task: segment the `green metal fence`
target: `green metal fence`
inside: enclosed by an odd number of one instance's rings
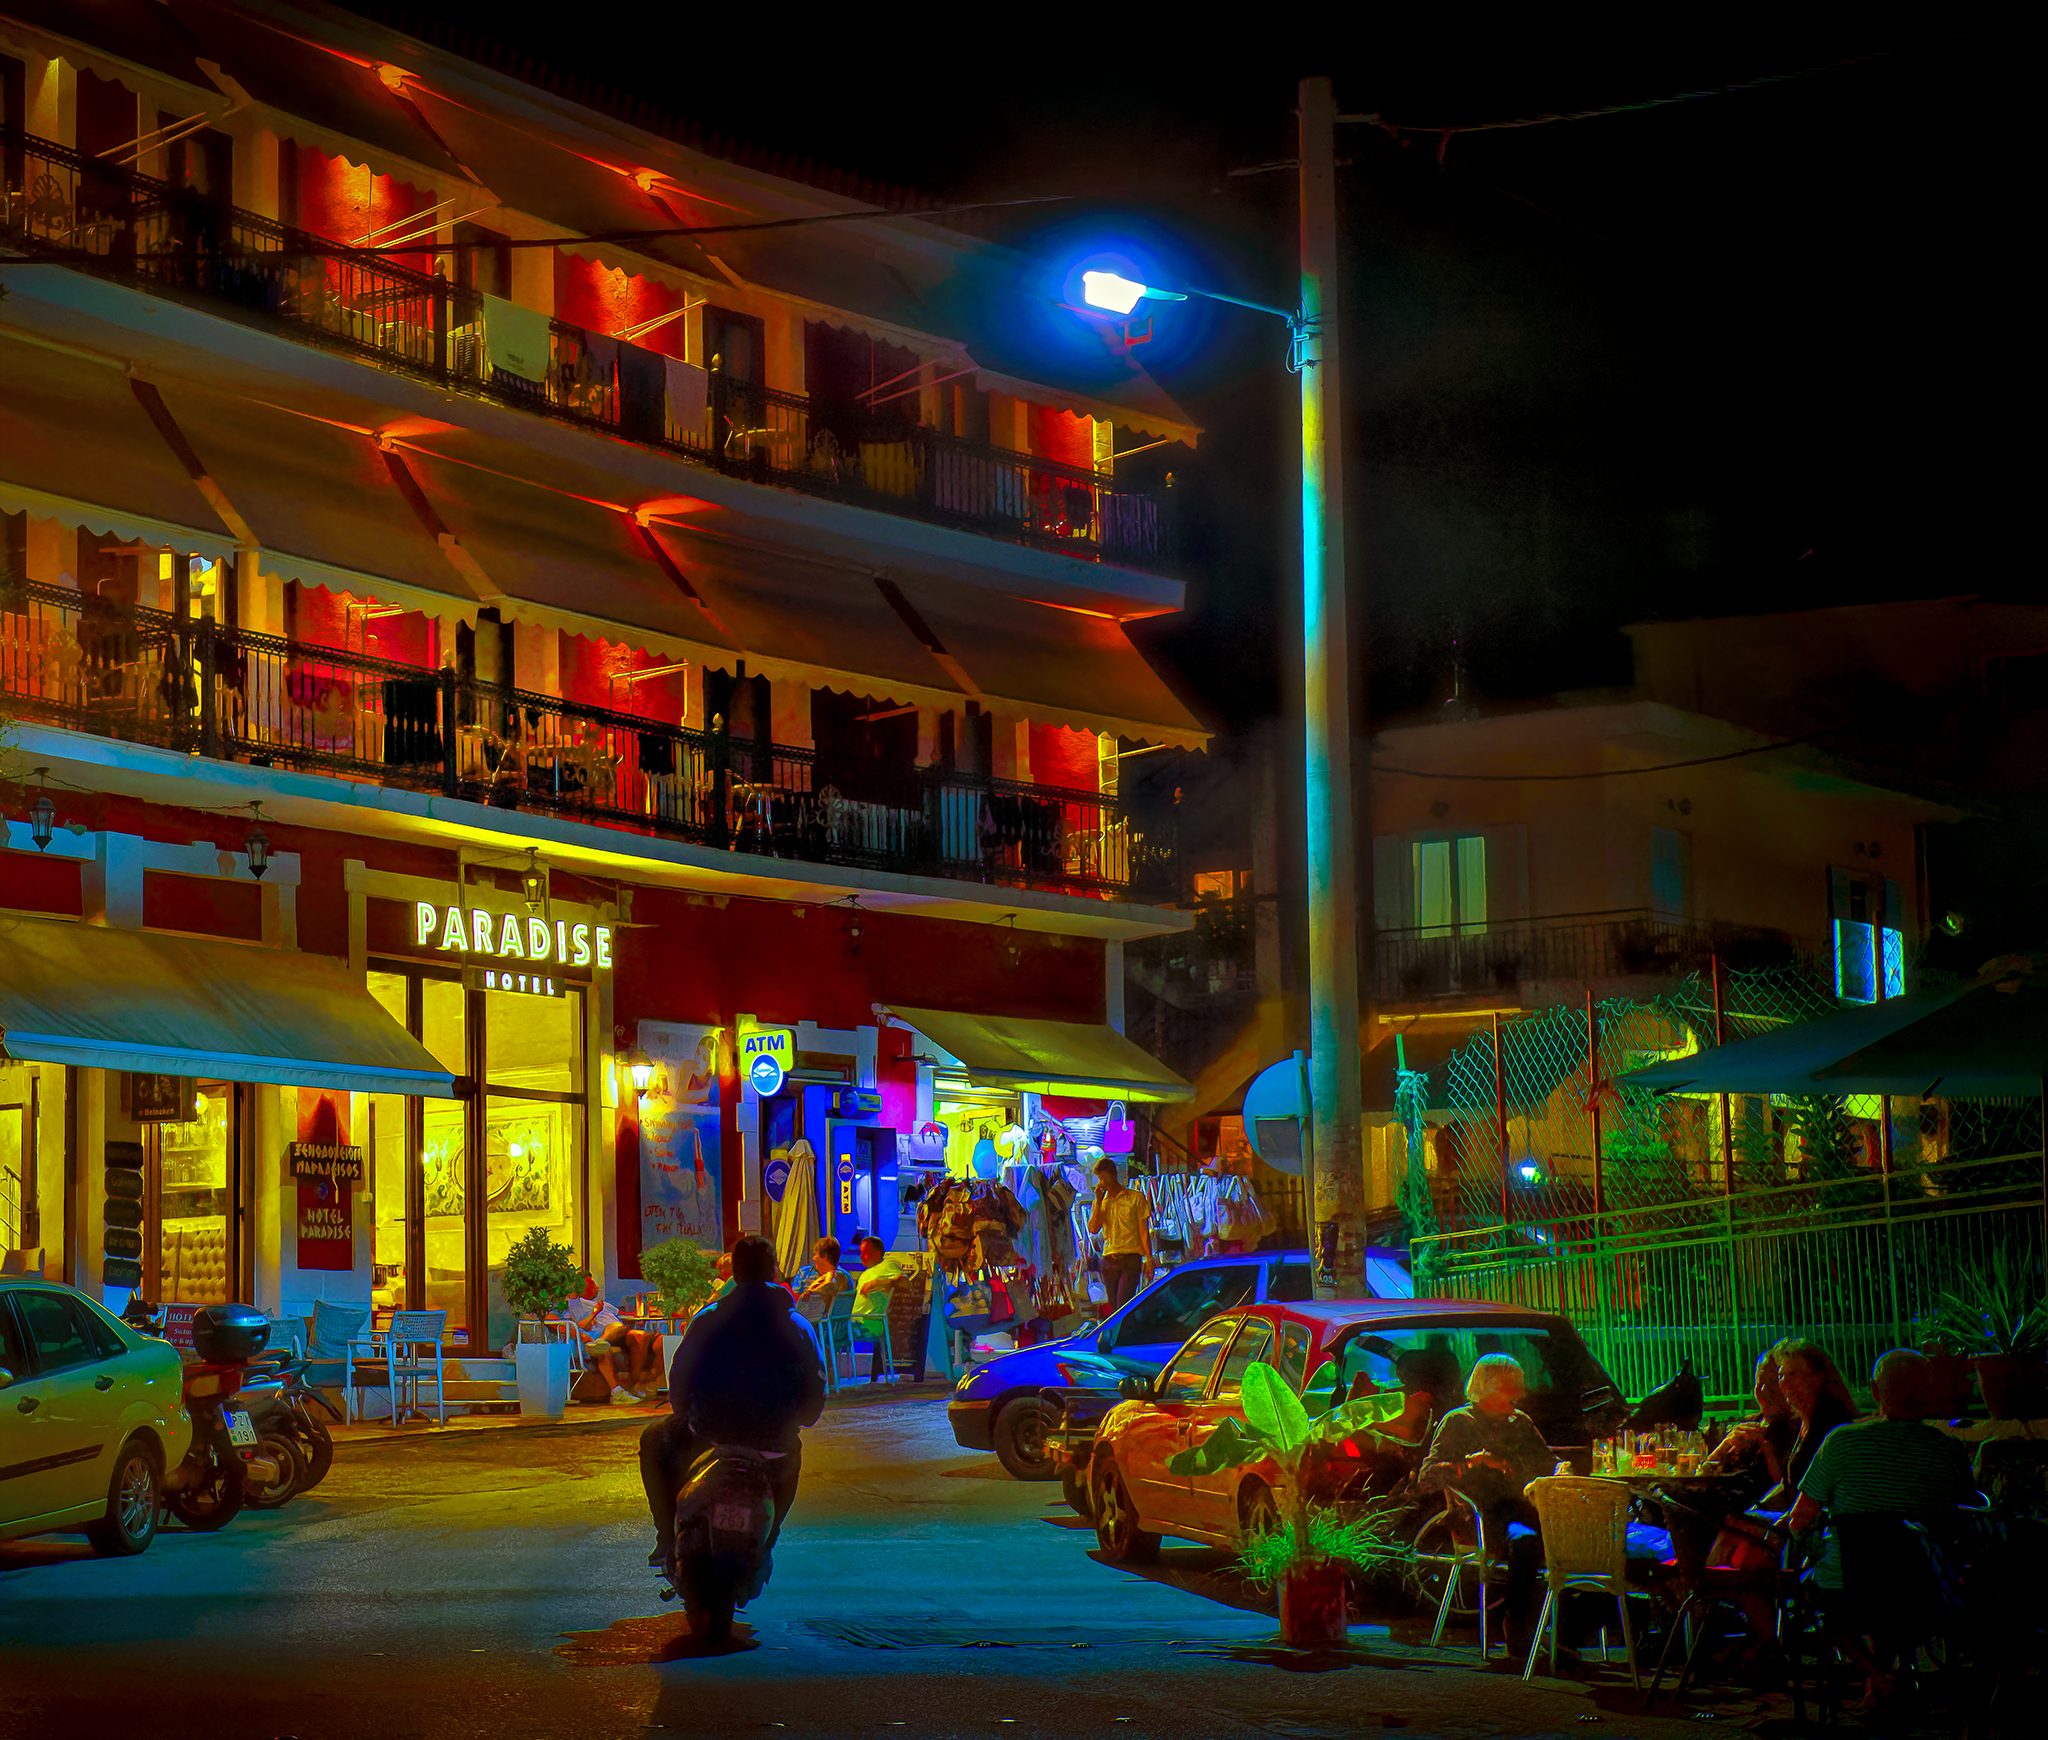
[[[2022,1273],[2041,1273],[2044,1255],[2043,1161],[2039,1150],[1909,1164],[1889,1174],[1692,1195],[1653,1204],[1495,1224],[1416,1239],[1412,1255],[1431,1292],[1444,1296],[1494,1300],[1563,1313],[1576,1323],[1623,1391],[1638,1396],[1667,1379],[1689,1355],[1710,1396],[1727,1399],[1747,1392],[1755,1358],[1783,1336],[1806,1335],[1826,1347],[1854,1382],[1887,1347],[1912,1343],[1946,1285],[2002,1247]],[[2028,1107],[1991,1105],[1970,1109],[1971,1125],[2018,1124]]]

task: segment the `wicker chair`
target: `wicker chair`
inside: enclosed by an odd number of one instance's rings
[[[1640,1686],[1627,1603],[1627,1524],[1632,1494],[1622,1482],[1561,1474],[1531,1481],[1525,1490],[1538,1516],[1544,1549],[1547,1588],[1523,1676],[1530,1679],[1547,1630],[1549,1636],[1551,1673],[1556,1672],[1557,1634],[1562,1595],[1572,1591],[1597,1591],[1611,1594],[1616,1600],[1632,1685]]]

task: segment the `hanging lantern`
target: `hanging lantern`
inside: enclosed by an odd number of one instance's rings
[[[46,783],[39,791],[36,801],[31,809],[31,838],[39,851],[46,849],[54,834],[54,806],[48,795]],[[47,768],[37,770],[38,777],[46,781]]]
[[[627,1055],[627,1067],[636,1095],[644,1097],[648,1093],[654,1074],[654,1062],[643,1049],[637,1046]]]
[[[265,874],[269,863],[270,843],[261,825],[260,803],[252,803],[252,825],[245,841],[245,850],[251,875],[259,881]]]
[[[525,903],[530,913],[539,913],[544,902],[546,890],[546,875],[538,863],[537,848],[529,847],[528,863],[522,874],[522,883]]]

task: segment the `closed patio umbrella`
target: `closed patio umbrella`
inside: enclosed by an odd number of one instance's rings
[[[790,1168],[787,1183],[775,1217],[774,1242],[778,1267],[783,1277],[801,1284],[808,1275],[813,1246],[819,1235],[817,1200],[817,1164],[814,1150],[808,1140],[800,1137],[791,1147],[787,1156]]]

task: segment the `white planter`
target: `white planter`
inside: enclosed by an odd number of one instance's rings
[[[558,1419],[566,1413],[571,1385],[573,1349],[565,1340],[552,1339],[538,1342],[520,1341],[515,1348],[516,1380],[521,1413],[523,1417]]]

